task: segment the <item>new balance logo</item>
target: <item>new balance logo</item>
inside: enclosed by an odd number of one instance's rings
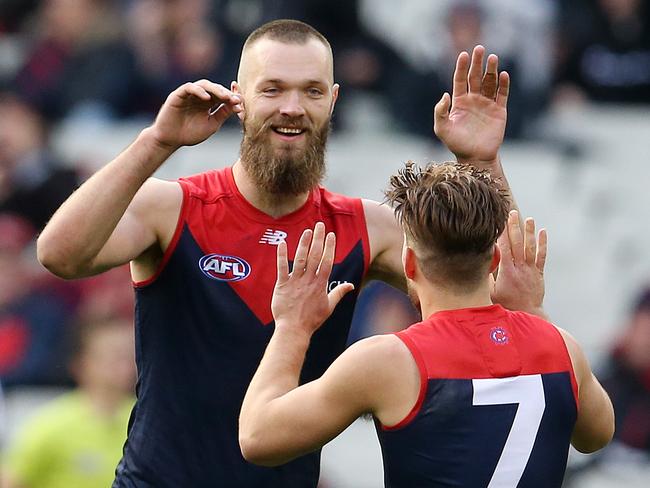
[[[287,236],[287,233],[279,230],[267,229],[264,233],[259,241],[259,243],[263,244],[278,245],[282,242],[284,242]]]

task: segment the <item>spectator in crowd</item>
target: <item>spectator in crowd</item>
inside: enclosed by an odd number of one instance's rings
[[[53,213],[78,185],[78,178],[75,170],[62,167],[49,148],[46,123],[34,108],[14,94],[6,92],[0,94],[0,212],[10,212],[24,217],[37,230],[42,229]]]
[[[127,38],[135,53],[138,75],[142,84],[142,93],[138,103],[138,110],[154,114],[170,92],[182,83],[202,79],[236,79],[238,58],[231,53],[229,35],[220,22],[213,20],[215,7],[210,0],[134,0],[126,11],[127,25]]]
[[[102,321],[79,326],[77,354],[69,367],[78,384],[76,389],[59,397],[46,406],[25,424],[8,450],[4,470],[6,488],[104,488],[110,486],[114,476],[114,468],[120,458],[122,447],[125,441],[128,417],[133,404],[132,392],[135,378],[135,367],[133,355],[133,328],[131,322],[120,319],[106,319]]]
[[[42,0],[37,12],[35,38],[23,65],[19,70],[14,80],[15,87],[49,119],[54,120],[74,116],[89,116],[105,118],[127,115],[134,109],[134,96],[139,94],[133,53],[123,38],[116,2],[108,0]]]
[[[640,0],[591,0],[585,3],[564,2],[560,40],[559,44],[557,76],[559,85],[557,95],[559,101],[588,99],[599,102],[638,103],[650,103],[650,10],[647,2]]]
[[[41,272],[36,266],[33,243],[34,229],[21,217],[8,214],[0,214],[0,379],[6,387],[29,384],[47,384],[65,382],[68,376],[64,366],[66,329],[70,319],[71,309],[48,288],[38,286],[38,279]]]
[[[477,43],[485,45],[488,50],[498,53],[501,69],[506,69],[512,76],[507,137],[526,136],[524,122],[533,120],[544,108],[550,90],[552,45],[551,28],[555,15],[554,2],[541,2],[537,0],[440,0],[433,2],[423,2],[416,0],[401,0],[398,16],[392,0],[360,0],[360,18],[363,25],[386,43],[390,44],[418,75],[411,80],[418,86],[407,86],[408,97],[418,97],[418,93],[427,93],[427,99],[438,99],[443,91],[449,91],[447,65],[462,50],[468,50]],[[421,121],[430,116],[423,104],[418,102],[419,113],[414,116]]]
[[[647,461],[650,462],[650,286],[639,295],[626,327],[609,358],[609,370],[605,372],[603,384],[611,397],[616,413],[616,427],[615,440],[631,448],[644,451],[647,456]]]
[[[599,486],[646,486],[650,470],[650,285],[638,295],[629,317],[618,335],[619,339],[615,344],[598,376],[609,395],[615,410],[615,430],[613,442],[599,453],[588,457],[574,457],[567,473],[565,484],[567,488],[589,488],[597,482]],[[610,480],[604,485],[602,479]],[[638,484],[642,479],[644,484]]]

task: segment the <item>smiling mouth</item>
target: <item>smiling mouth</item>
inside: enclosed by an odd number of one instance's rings
[[[298,128],[282,127],[272,127],[272,130],[278,134],[289,137],[298,136],[305,132],[305,129]]]

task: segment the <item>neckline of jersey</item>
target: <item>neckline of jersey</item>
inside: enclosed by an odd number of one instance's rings
[[[226,171],[227,181],[231,192],[235,198],[235,202],[241,211],[249,218],[257,222],[268,224],[288,224],[297,222],[304,218],[309,213],[313,206],[319,206],[320,202],[320,192],[318,187],[311,190],[307,199],[303,205],[294,211],[281,217],[275,218],[269,215],[252,205],[243,195],[239,190],[235,181],[232,167],[228,167]]]
[[[482,318],[490,316],[499,317],[497,316],[505,315],[506,311],[499,303],[485,306],[464,308],[459,309],[441,310],[430,315],[426,320],[434,320],[440,318],[445,318],[463,322],[476,320],[478,315]]]

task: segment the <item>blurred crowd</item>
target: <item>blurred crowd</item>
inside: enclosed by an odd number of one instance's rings
[[[393,0],[0,0],[0,382],[5,394],[18,387],[50,385],[83,387],[102,378],[81,374],[80,355],[86,347],[96,347],[91,339],[78,340],[84,329],[102,329],[101,324],[132,324],[133,300],[128,268],[124,267],[85,281],[65,282],[46,273],[36,262],[34,239],[54,211],[87,175],[77,161],[61,161],[50,145],[50,132],[63,122],[151,120],[170,91],[187,81],[205,78],[228,86],[235,78],[241,46],[250,31],[265,21],[286,17],[301,19],[318,28],[331,42],[335,57],[335,79],[342,85],[333,128],[340,132],[352,127],[351,115],[360,100],[376,100],[390,129],[431,138],[432,106],[449,89],[456,54],[479,43],[500,56],[500,67],[513,75],[507,137],[532,138],[536,118],[557,105],[595,103],[650,104],[650,5],[642,0],[401,0],[398,4]],[[628,328],[611,354],[605,382],[617,408],[617,440],[650,458],[650,294],[647,290],[634,309]],[[352,338],[403,327],[417,318],[404,297],[376,284],[364,293]],[[108,390],[120,390],[119,400],[106,409],[124,425],[122,401],[129,402],[133,379],[125,371]],[[27,472],[19,453],[28,453],[37,428],[32,426],[10,459],[17,472]],[[78,400],[65,399],[53,411],[80,412]],[[27,478],[21,486],[47,486],[36,478]],[[123,435],[108,436],[121,447]],[[2,434],[2,404],[0,400],[0,442]]]
[[[401,0],[398,10],[393,0],[1,0],[0,4],[0,86],[20,97],[51,124],[67,118],[121,119],[140,116],[151,118],[169,92],[184,81],[206,78],[228,85],[235,77],[240,48],[248,32],[263,22],[283,16],[305,20],[325,34],[334,47],[336,78],[342,87],[341,106],[349,105],[360,95],[371,95],[381,101],[393,129],[429,136],[432,106],[449,87],[456,54],[481,43],[500,56],[501,66],[513,75],[508,131],[510,137],[527,137],[534,118],[555,103],[613,102],[650,103],[650,10],[643,0]],[[335,130],[346,130],[345,107],[339,107]]]

